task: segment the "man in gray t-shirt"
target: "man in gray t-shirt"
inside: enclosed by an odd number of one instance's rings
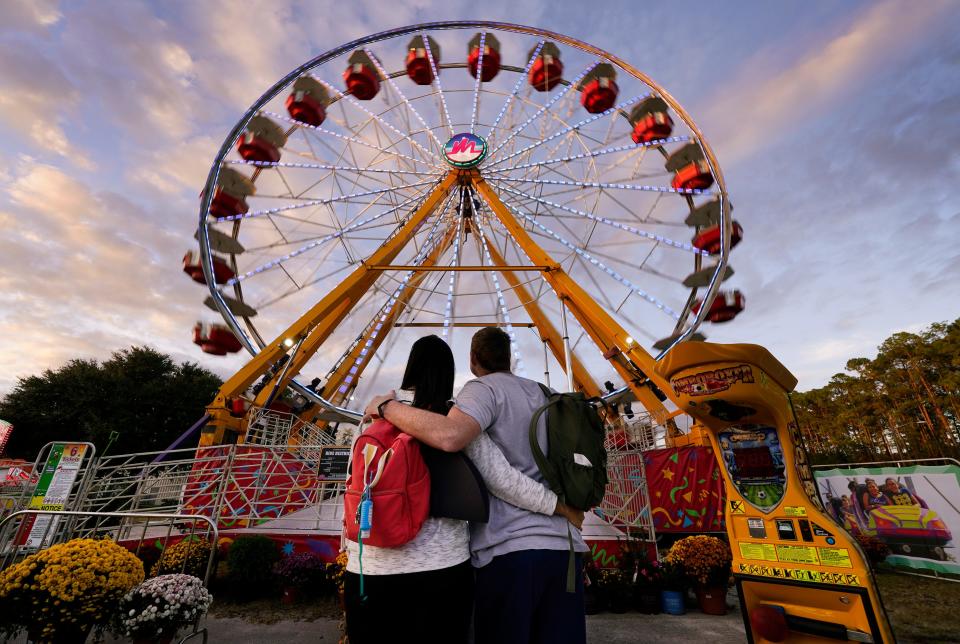
[[[586,641],[580,554],[577,555],[577,584],[575,593],[565,592],[569,554],[568,523],[564,517],[534,514],[491,496],[489,522],[471,525],[472,564],[477,568],[475,611],[476,644],[579,644]],[[538,481],[545,482],[533,458],[529,440],[529,425],[535,411],[547,401],[537,383],[510,373],[510,338],[503,330],[489,326],[475,333],[471,346],[471,371],[478,377],[464,385],[447,417],[393,402],[390,396],[376,397],[367,407],[367,414],[383,416],[401,430],[430,445],[446,451],[459,451],[485,430],[514,467]],[[579,553],[588,550],[578,530],[572,530],[574,549]],[[545,420],[542,415],[538,428],[539,446],[547,451]]]

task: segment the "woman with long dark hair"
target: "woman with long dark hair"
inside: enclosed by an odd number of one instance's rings
[[[548,488],[513,468],[491,439],[482,433],[465,451],[469,459],[461,454],[449,454],[421,445],[422,452],[431,474],[431,514],[413,540],[397,548],[380,548],[364,545],[363,554],[364,597],[360,593],[360,551],[358,543],[347,540],[348,562],[345,577],[345,596],[348,634],[351,644],[391,641],[454,644],[467,643],[473,604],[474,575],[470,562],[468,519],[478,520],[476,507],[485,501],[482,479],[490,493],[517,506],[534,512],[567,516],[574,523],[582,522],[582,515],[564,506]],[[453,355],[448,345],[439,337],[432,335],[418,339],[412,346],[397,399],[419,408],[446,415],[451,403],[455,369]],[[472,484],[471,472],[477,473]]]

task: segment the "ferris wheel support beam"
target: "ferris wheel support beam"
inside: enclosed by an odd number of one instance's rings
[[[544,277],[598,347],[659,425],[665,422],[672,416],[648,384],[652,384],[664,395],[680,407],[668,382],[655,372],[656,361],[600,306],[563,269],[540,245],[536,243],[494,191],[475,170],[468,175],[476,190],[480,194],[508,232],[533,264],[551,266],[550,270],[541,271]]]
[[[374,321],[379,320],[380,324],[371,323],[339,366],[330,376],[323,390],[323,397],[336,405],[341,405],[356,387],[363,372],[384,340],[417,291],[420,284],[427,276],[429,272],[414,273],[393,304],[384,310],[378,311]],[[451,245],[454,238],[455,227],[451,225],[423,262],[422,267],[433,267]],[[354,376],[347,389],[343,390],[344,381],[349,374]],[[368,340],[373,342],[368,346]]]
[[[210,429],[201,439],[202,445],[223,443],[227,431],[231,429],[239,431],[238,420],[230,416],[227,401],[240,395],[288,351],[285,341],[303,342],[297,355],[292,359],[283,378],[274,376],[257,397],[255,404],[263,405],[274,385],[281,391],[320,347],[337,325],[346,317],[362,296],[382,274],[382,270],[372,270],[369,266],[390,264],[447,195],[452,186],[457,182],[459,173],[451,171],[432,190],[403,226],[349,276],[274,340],[266,346],[232,377],[223,384],[213,402],[207,409],[211,416]]]
[[[566,369],[566,360],[562,338],[555,327],[548,319],[531,293],[512,270],[500,270],[501,274],[514,291],[533,323],[546,347],[550,350],[557,362]],[[583,391],[590,397],[601,395],[601,392],[583,365],[576,356],[571,354],[571,364],[570,368],[575,389]],[[497,249],[495,244],[489,243],[487,248],[494,266],[507,268],[504,258]]]

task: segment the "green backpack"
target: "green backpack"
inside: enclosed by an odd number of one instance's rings
[[[541,389],[549,401],[534,413],[529,428],[529,437],[532,453],[542,475],[561,501],[574,508],[588,511],[602,502],[608,481],[604,425],[594,404],[582,393],[554,393],[541,383]],[[566,590],[569,594],[575,592],[576,579],[574,546],[569,524],[567,524],[570,553],[568,564]],[[544,455],[537,439],[537,427],[539,416],[548,411],[546,421],[548,454]]]
[[[605,429],[596,407],[583,393],[552,393],[545,385],[539,384],[548,401],[534,413],[529,429],[529,439],[534,458],[542,475],[561,501],[574,508],[587,511],[599,505],[603,498],[608,481],[607,472],[607,454],[604,446]],[[537,439],[537,425],[539,417],[547,411],[547,438],[548,454],[544,456]]]

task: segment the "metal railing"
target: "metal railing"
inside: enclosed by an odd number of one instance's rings
[[[339,534],[342,518],[342,495],[346,483],[321,479],[315,456],[323,446],[312,445],[270,446],[239,444],[170,451],[162,462],[154,462],[155,452],[101,457],[97,462],[85,495],[76,508],[86,512],[156,512],[179,513],[208,517],[221,529],[247,528],[251,530],[309,532]]]
[[[209,517],[185,514],[157,513],[57,511],[28,509],[16,511],[0,520],[1,569],[38,550],[76,538],[108,538],[127,547],[139,557],[147,540],[164,550],[170,543],[203,536],[211,545],[203,578],[204,586],[209,581],[218,539],[218,528]],[[47,516],[42,533],[36,532],[37,520]],[[201,531],[196,530],[198,523],[207,526]]]
[[[243,444],[278,447],[282,446],[301,451],[304,458],[315,460],[319,458],[319,452],[309,450],[306,446],[320,446],[333,444],[335,440],[334,431],[328,426],[322,428],[303,419],[295,413],[283,412],[257,407],[251,407],[246,415],[247,431],[243,440]]]

